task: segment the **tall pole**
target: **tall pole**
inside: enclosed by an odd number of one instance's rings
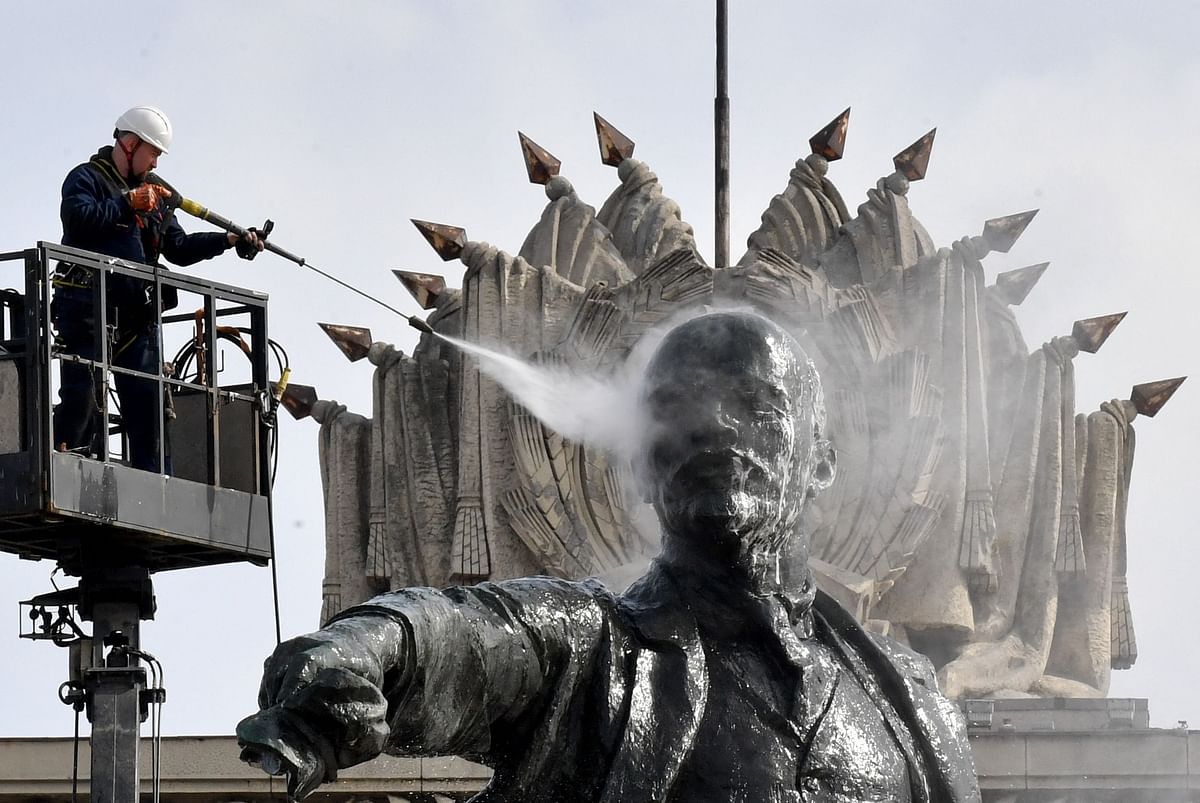
[[[728,0],[717,0],[716,29],[717,38],[716,55],[716,96],[714,104],[715,128],[715,268],[725,268],[729,266],[729,116],[727,43],[728,37]]]
[[[85,620],[93,622],[92,653],[83,674],[87,717],[92,726],[89,742],[91,751],[90,803],[140,803],[140,725],[147,717],[150,699],[147,695],[146,669],[139,665],[140,621],[154,618],[155,605],[152,582],[147,568],[134,566],[96,568],[83,574],[80,581],[80,614]]]

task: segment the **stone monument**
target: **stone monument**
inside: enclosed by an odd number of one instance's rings
[[[805,524],[818,583],[867,627],[903,642],[932,659],[944,691],[954,697],[1019,696],[1104,697],[1112,668],[1130,667],[1138,655],[1125,580],[1125,515],[1137,415],[1153,416],[1183,379],[1148,383],[1088,414],[1075,409],[1074,359],[1098,351],[1124,313],[1076,321],[1069,333],[1030,351],[1011,309],[1033,290],[1046,262],[985,279],[984,258],[1011,249],[1036,211],[988,220],[980,233],[938,249],[908,206],[908,185],[925,177],[934,141],[933,130],[903,150],[852,216],[827,173],[844,151],[849,109],[810,139],[812,153],[797,162],[783,191],[771,200],[741,259],[727,268],[707,266],[686,223],[648,165],[633,158],[634,143],[597,114],[594,121],[603,162],[617,169],[618,184],[598,211],[581,198],[548,151],[521,135],[529,179],[544,186],[550,201],[516,256],[469,238],[463,228],[413,221],[440,256],[466,265],[462,289],[451,289],[436,275],[397,271],[439,333],[501,347],[521,357],[599,376],[617,371],[646,333],[682,311],[713,305],[756,307],[794,334],[816,363],[829,399],[828,433],[841,459],[836,482],[812,507]],[[324,399],[304,406],[318,420],[326,512],[327,557],[322,620],[387,589],[548,574],[570,579],[599,574],[619,583],[636,576],[657,548],[658,535],[629,484],[627,465],[587,442],[567,440],[528,413],[470,359],[428,334],[410,356],[352,326],[326,328],[351,358],[367,357],[375,365],[373,410],[370,419]]]

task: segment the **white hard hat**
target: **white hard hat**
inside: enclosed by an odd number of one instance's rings
[[[165,114],[158,107],[141,105],[131,108],[122,114],[115,123],[116,132],[132,132],[142,140],[156,147],[164,154],[168,153],[173,135],[171,123]]]

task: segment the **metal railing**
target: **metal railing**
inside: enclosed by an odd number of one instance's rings
[[[30,458],[29,467],[43,495],[52,498],[54,478],[49,459],[58,446],[54,430],[56,363],[84,365],[92,374],[97,436],[83,456],[103,463],[120,462],[128,453],[128,421],[123,421],[111,405],[113,382],[118,375],[153,384],[157,400],[152,425],[160,470],[168,465],[169,425],[164,412],[173,393],[203,398],[204,416],[193,416],[191,429],[176,440],[176,450],[187,449],[191,458],[203,447],[202,467],[187,478],[223,488],[222,466],[240,460],[252,486],[238,489],[267,496],[271,477],[270,454],[274,406],[270,390],[266,295],[154,267],[41,241],[35,248],[0,254],[0,289],[10,282],[8,268],[21,271],[21,286],[0,291],[0,370],[16,368],[20,390],[20,430],[13,439]],[[115,364],[113,337],[122,332],[121,311],[109,301],[110,285],[116,280],[134,280],[144,289],[148,308],[140,311],[139,325],[157,339],[158,364],[164,363],[166,342],[192,342],[194,353],[199,354],[197,376],[188,377],[147,372]],[[90,295],[92,356],[68,353],[56,339],[52,306],[55,295],[55,275],[66,268],[88,280],[72,284],[76,306],[85,295]],[[220,340],[237,340],[249,360],[249,377],[222,387],[219,345]],[[222,449],[231,452],[231,445],[222,439],[222,412],[236,406],[243,428],[251,420],[252,443],[240,445],[222,461]],[[163,299],[173,296],[196,298],[196,312],[164,311]],[[119,434],[123,449],[115,454],[109,443]],[[223,326],[232,319],[242,325]]]

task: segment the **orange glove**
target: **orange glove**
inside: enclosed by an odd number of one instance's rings
[[[128,191],[126,195],[131,207],[137,212],[148,212],[156,209],[162,200],[171,197],[172,193],[167,187],[155,184],[144,184],[136,188]]]

